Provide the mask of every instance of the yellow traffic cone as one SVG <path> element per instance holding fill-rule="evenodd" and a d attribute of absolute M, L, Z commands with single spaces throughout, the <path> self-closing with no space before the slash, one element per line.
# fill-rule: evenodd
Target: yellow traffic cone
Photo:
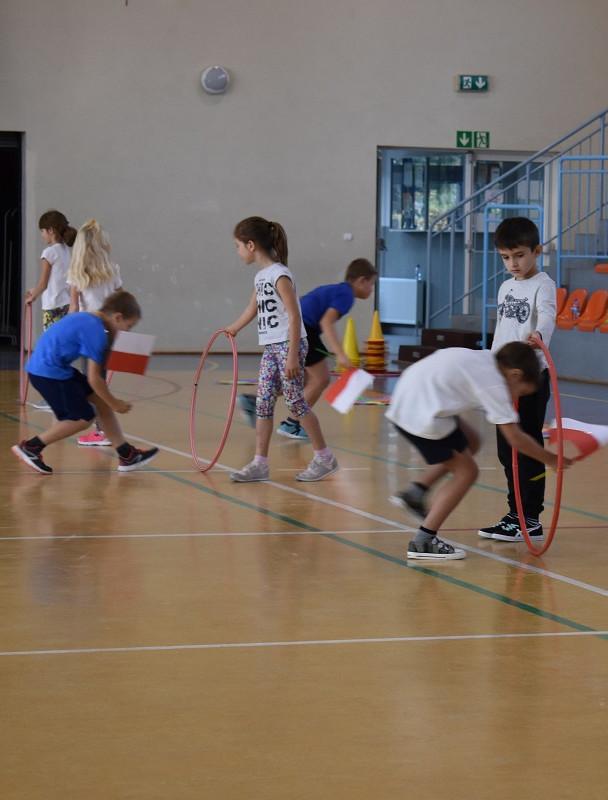
<path fill-rule="evenodd" d="M 360 363 L 360 358 L 357 343 L 356 331 L 354 321 L 352 317 L 348 317 L 347 323 L 343 340 L 343 349 L 346 355 L 354 366 L 358 367 Z"/>
<path fill-rule="evenodd" d="M 378 310 L 375 310 L 373 316 L 372 325 L 370 331 L 368 339 L 375 341 L 384 341 L 384 339 L 380 323 Z"/>

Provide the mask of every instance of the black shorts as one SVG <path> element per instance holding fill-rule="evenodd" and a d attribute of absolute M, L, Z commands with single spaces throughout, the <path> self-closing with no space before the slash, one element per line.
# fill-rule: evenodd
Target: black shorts
<path fill-rule="evenodd" d="M 305 362 L 305 366 L 311 366 L 324 360 L 327 356 L 327 350 L 320 336 L 318 329 L 310 327 L 305 322 L 305 326 L 308 342 L 308 350 Z"/>
<path fill-rule="evenodd" d="M 417 436 L 406 431 L 395 425 L 397 429 L 409 442 L 413 444 L 423 457 L 427 463 L 431 465 L 443 463 L 447 461 L 453 457 L 455 451 L 461 453 L 469 447 L 469 443 L 463 431 L 458 427 L 447 436 L 441 439 L 430 439 Z"/>
<path fill-rule="evenodd" d="M 81 420 L 90 421 L 96 417 L 96 411 L 88 399 L 94 393 L 85 376 L 76 369 L 72 367 L 73 373 L 69 379 L 52 379 L 32 374 L 28 375 L 30 382 L 48 403 L 59 421 L 67 420 L 74 421 Z"/>

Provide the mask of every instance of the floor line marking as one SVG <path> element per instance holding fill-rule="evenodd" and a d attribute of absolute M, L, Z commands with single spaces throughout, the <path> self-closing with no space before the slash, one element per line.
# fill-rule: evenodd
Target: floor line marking
<path fill-rule="evenodd" d="M 369 519 L 382 524 L 387 524 L 405 531 L 412 532 L 416 529 L 396 522 L 390 519 L 364 511 L 343 503 L 320 496 L 292 487 L 272 481 L 265 481 L 264 484 L 295 495 L 331 506 Z M 191 458 L 191 455 L 183 451 L 178 450 L 174 448 L 170 448 L 148 439 L 127 433 L 126 436 L 130 439 L 163 449 L 186 458 Z M 217 462 L 215 466 L 224 471 L 232 472 L 235 468 Z M 203 462 L 209 463 L 207 459 L 199 459 Z"/>
<path fill-rule="evenodd" d="M 369 548 L 334 534 L 323 534 L 326 538 L 330 538 L 378 557 L 451 582 L 462 586 L 531 612 L 553 618 L 558 618 L 534 607 L 519 602 L 469 583 L 445 576 L 433 570 L 410 564 L 406 561 L 373 548 Z M 446 540 L 464 549 L 489 559 L 508 564 L 516 568 L 542 575 L 600 595 L 605 596 L 606 590 L 602 588 L 580 582 L 565 576 L 512 559 L 507 558 L 450 540 Z M 263 509 L 236 497 L 189 481 L 167 471 L 165 475 L 173 480 L 194 486 L 200 490 L 247 508 L 253 508 L 276 519 L 280 519 L 310 532 L 319 530 L 295 519 L 268 509 Z M 360 516 L 389 525 L 401 531 L 411 531 L 415 530 L 392 520 L 334 501 L 268 480 L 267 485 L 345 510 Z M 187 458 L 191 457 L 189 453 L 134 435 L 126 434 L 131 438 Z M 564 618 L 559 618 L 570 627 L 587 628 Z M 218 462 L 217 467 L 225 471 L 232 469 Z M 19 419 L 4 413 L 7 418 L 20 422 Z"/>
<path fill-rule="evenodd" d="M 608 590 L 564 575 L 489 552 L 482 549 L 453 540 L 444 538 L 449 544 L 489 559 L 550 578 L 599 595 L 608 597 Z M 416 529 L 401 524 L 382 516 L 373 514 L 343 503 L 309 493 L 293 487 L 267 480 L 264 484 L 273 486 L 281 490 L 311 499 L 315 501 L 336 507 L 362 517 L 384 524 L 388 524 L 404 532 L 412 532 Z M 162 449 L 165 447 L 149 440 L 129 434 L 130 438 Z M 184 457 L 190 457 L 187 453 L 171 448 L 171 451 Z M 224 470 L 231 470 L 228 466 L 218 463 L 217 466 Z"/>
<path fill-rule="evenodd" d="M 101 654 L 118 653 L 195 651 L 233 649 L 275 648 L 340 645 L 416 643 L 475 641 L 510 639 L 585 637 L 608 638 L 608 631 L 599 631 L 583 630 L 581 631 L 559 631 L 553 632 L 472 634 L 424 636 L 381 637 L 278 641 L 210 643 L 134 646 L 87 648 L 41 649 L 6 651 L 0 651 L 0 657 Z"/>
<path fill-rule="evenodd" d="M 309 531 L 305 530 L 291 531 L 233 532 L 187 532 L 166 534 L 166 533 L 114 534 L 63 534 L 59 535 L 49 534 L 26 536 L 0 536 L 0 541 L 51 541 L 56 540 L 60 541 L 98 539 L 150 539 L 163 538 L 167 539 L 184 538 L 197 538 L 242 537 L 293 536 L 320 535 L 325 536 L 329 534 L 346 535 L 385 533 L 399 535 L 408 533 L 404 531 L 383 529 L 365 530 L 354 529 L 339 531 Z"/>
<path fill-rule="evenodd" d="M 608 403 L 608 400 L 600 398 L 596 398 L 592 397 L 565 393 L 560 391 L 560 397 L 565 397 L 574 399 L 578 399 L 591 401 L 603 403 Z"/>

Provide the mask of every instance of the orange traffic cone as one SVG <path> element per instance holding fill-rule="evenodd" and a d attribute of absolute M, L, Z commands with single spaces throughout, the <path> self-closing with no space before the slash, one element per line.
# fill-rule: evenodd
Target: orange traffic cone
<path fill-rule="evenodd" d="M 367 371 L 372 372 L 383 372 L 386 368 L 386 364 L 385 343 L 380 323 L 378 310 L 377 309 L 374 313 L 369 337 L 367 341 L 366 364 Z"/>

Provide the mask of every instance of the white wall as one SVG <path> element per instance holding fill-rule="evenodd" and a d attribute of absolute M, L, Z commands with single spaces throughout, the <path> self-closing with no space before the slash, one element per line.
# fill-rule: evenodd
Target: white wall
<path fill-rule="evenodd" d="M 338 278 L 354 256 L 374 257 L 376 150 L 377 145 L 453 147 L 456 129 L 490 129 L 495 150 L 536 150 L 607 105 L 605 55 L 608 38 L 607 0 L 306 0 L 127 0 L 3 0 L 0 51 L 0 130 L 26 132 L 26 283 L 34 282 L 39 265 L 38 215 L 51 206 L 64 210 L 75 224 L 94 214 L 107 228 L 127 285 L 141 298 L 145 319 L 140 330 L 157 333 L 159 350 L 200 350 L 212 331 L 233 320 L 250 295 L 252 274 L 236 260 L 231 235 L 235 221 L 253 213 L 279 220 L 289 233 L 290 259 L 301 292 Z M 224 97 L 206 97 L 198 84 L 201 69 L 216 62 L 230 68 L 235 82 Z M 487 95 L 456 95 L 451 76 L 464 72 L 491 74 L 493 90 Z M 366 338 L 371 312 L 370 306 L 356 313 L 360 339 Z M 256 345 L 253 326 L 239 338 L 243 350 Z M 353 233 L 353 242 L 342 240 L 346 231 Z"/>

